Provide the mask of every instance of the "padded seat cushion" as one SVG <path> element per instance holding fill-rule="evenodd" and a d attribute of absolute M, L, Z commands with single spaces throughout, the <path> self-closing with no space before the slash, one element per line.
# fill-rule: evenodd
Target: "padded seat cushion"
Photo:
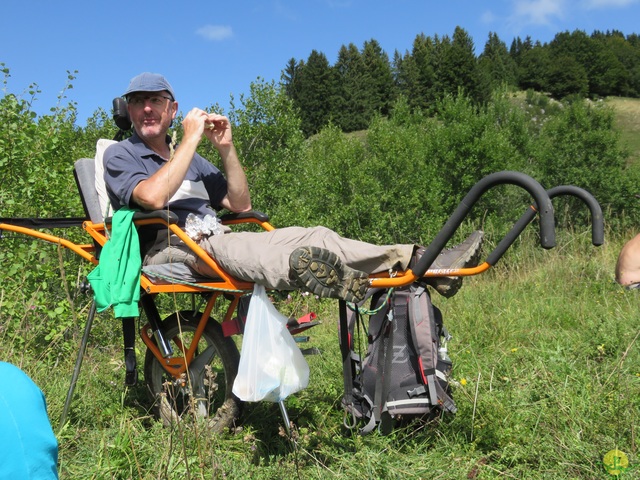
<path fill-rule="evenodd" d="M 205 277 L 200 275 L 184 263 L 175 262 L 177 263 L 172 263 L 152 265 L 143 266 L 142 271 L 154 284 L 169 284 L 176 282 L 163 277 L 166 277 L 183 282 L 194 283 L 206 283 L 214 281 L 216 279 L 209 277 Z"/>

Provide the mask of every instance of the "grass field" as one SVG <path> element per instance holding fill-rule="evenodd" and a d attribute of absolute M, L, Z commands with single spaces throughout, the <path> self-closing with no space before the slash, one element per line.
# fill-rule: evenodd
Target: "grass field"
<path fill-rule="evenodd" d="M 640 161 L 640 99 L 612 97 L 605 101 L 614 108 L 616 112 L 616 127 L 620 130 L 622 144 L 630 151 L 629 162 L 636 166 Z"/>
<path fill-rule="evenodd" d="M 638 435 L 640 428 L 640 291 L 624 291 L 613 280 L 615 261 L 624 242 L 637 232 L 607 232 L 604 246 L 592 247 L 589 227 L 581 224 L 570 231 L 558 231 L 557 248 L 544 250 L 537 245 L 535 228 L 530 226 L 496 266 L 484 274 L 466 279 L 462 292 L 448 300 L 433 296 L 453 337 L 448 349 L 453 361 L 453 393 L 459 413 L 430 424 L 415 423 L 384 437 L 376 433 L 363 437 L 343 429 L 341 364 L 337 340 L 336 303 L 299 295 L 286 307 L 293 315 L 316 311 L 323 324 L 310 331 L 311 345 L 320 348 L 323 354 L 307 357 L 311 370 L 311 385 L 285 402 L 295 426 L 292 437 L 285 435 L 278 405 L 266 403 L 248 404 L 236 429 L 219 436 L 211 436 L 204 425 L 187 422 L 170 429 L 151 418 L 143 385 L 125 389 L 120 326 L 108 313 L 96 318 L 67 425 L 59 424 L 82 327 L 78 324 L 65 355 L 51 356 L 60 346 L 31 348 L 33 327 L 26 312 L 14 337 L 0 329 L 0 356 L 23 368 L 45 392 L 52 424 L 60 445 L 60 479 L 69 479 L 401 479 L 615 479 L 604 469 L 603 456 L 616 448 L 628 455 L 630 468 L 616 478 L 640 478 Z M 631 150 L 630 161 L 637 162 L 640 101 L 624 99 L 608 100 L 616 109 L 623 139 Z M 0 291 L 0 317 L 4 302 L 21 285 L 3 285 Z M 489 252 L 504 232 L 488 231 L 485 254 Z M 89 301 L 86 297 L 77 314 L 84 319 Z M 138 341 L 138 362 L 143 363 L 142 343 Z M 42 352 L 34 358 L 29 352 Z"/>
<path fill-rule="evenodd" d="M 211 436 L 202 424 L 185 424 L 171 430 L 149 417 L 144 387 L 124 389 L 120 329 L 107 314 L 96 321 L 67 426 L 58 423 L 73 365 L 73 351 L 54 364 L 25 356 L 13 339 L 1 338 L 2 358 L 9 358 L 28 372 L 46 393 L 51 419 L 60 443 L 60 475 L 62 479 L 193 478 L 372 478 L 431 478 L 454 479 L 522 478 L 585 479 L 607 478 L 601 458 L 616 447 L 628 455 L 633 469 L 620 478 L 633 478 L 638 472 L 637 432 L 640 426 L 640 361 L 638 309 L 639 291 L 624 291 L 613 282 L 614 262 L 625 236 L 608 234 L 606 245 L 597 248 L 590 245 L 590 234 L 586 226 L 570 234 L 560 232 L 557 248 L 547 251 L 533 244 L 536 234 L 531 227 L 493 270 L 466 280 L 464 289 L 449 301 L 434 295 L 434 303 L 442 309 L 446 324 L 454 337 L 448 348 L 454 363 L 454 394 L 459 410 L 457 415 L 433 424 L 416 424 L 383 437 L 375 433 L 364 438 L 344 430 L 340 402 L 342 391 L 341 366 L 337 343 L 335 302 L 296 297 L 292 313 L 318 312 L 323 324 L 311 331 L 312 345 L 320 348 L 323 355 L 307 357 L 311 368 L 311 386 L 286 400 L 295 429 L 293 439 L 284 436 L 278 407 L 271 403 L 248 404 L 237 430 L 221 436 Z M 498 240 L 489 232 L 487 249 Z M 28 325 L 24 326 L 24 339 L 28 342 Z"/>

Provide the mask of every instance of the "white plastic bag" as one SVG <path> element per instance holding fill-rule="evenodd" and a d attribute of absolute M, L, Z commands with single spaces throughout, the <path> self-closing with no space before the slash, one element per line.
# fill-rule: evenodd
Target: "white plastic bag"
<path fill-rule="evenodd" d="M 291 394 L 303 389 L 308 385 L 309 375 L 309 367 L 294 339 L 286 328 L 287 319 L 275 309 L 267 295 L 264 287 L 256 284 L 250 302 L 245 326 L 238 372 L 232 390 L 235 395 L 243 401 L 255 402 L 260 401 L 280 402 Z"/>

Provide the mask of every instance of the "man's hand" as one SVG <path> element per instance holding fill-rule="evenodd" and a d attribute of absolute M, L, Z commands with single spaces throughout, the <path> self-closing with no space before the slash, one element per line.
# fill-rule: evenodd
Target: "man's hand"
<path fill-rule="evenodd" d="M 221 114 L 211 113 L 206 116 L 204 134 L 212 143 L 217 148 L 222 148 L 231 146 L 233 144 L 231 127 L 229 119 Z"/>
<path fill-rule="evenodd" d="M 203 110 L 194 107 L 185 117 L 182 122 L 183 132 L 183 141 L 188 140 L 195 141 L 197 146 L 201 140 L 205 128 L 207 119 L 209 115 Z"/>
<path fill-rule="evenodd" d="M 233 142 L 231 125 L 228 117 L 215 113 L 208 113 L 203 110 L 194 108 L 187 115 L 183 121 L 184 134 L 182 143 L 176 151 L 176 157 L 187 155 L 190 162 L 197 146 L 201 140 L 203 135 L 207 137 L 219 152 L 222 162 L 222 169 L 225 174 L 228 185 L 227 195 L 221 200 L 220 205 L 233 212 L 243 212 L 251 209 L 251 201 L 246 177 L 237 155 Z M 185 177 L 186 169 L 180 180 Z"/>

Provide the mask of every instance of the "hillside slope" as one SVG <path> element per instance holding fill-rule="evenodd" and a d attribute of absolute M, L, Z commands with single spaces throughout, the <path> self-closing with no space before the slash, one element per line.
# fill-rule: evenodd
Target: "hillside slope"
<path fill-rule="evenodd" d="M 633 98 L 613 97 L 609 97 L 605 101 L 614 108 L 616 112 L 616 126 L 621 132 L 621 138 L 624 146 L 629 149 L 629 162 L 634 165 L 640 165 L 640 99 Z"/>

